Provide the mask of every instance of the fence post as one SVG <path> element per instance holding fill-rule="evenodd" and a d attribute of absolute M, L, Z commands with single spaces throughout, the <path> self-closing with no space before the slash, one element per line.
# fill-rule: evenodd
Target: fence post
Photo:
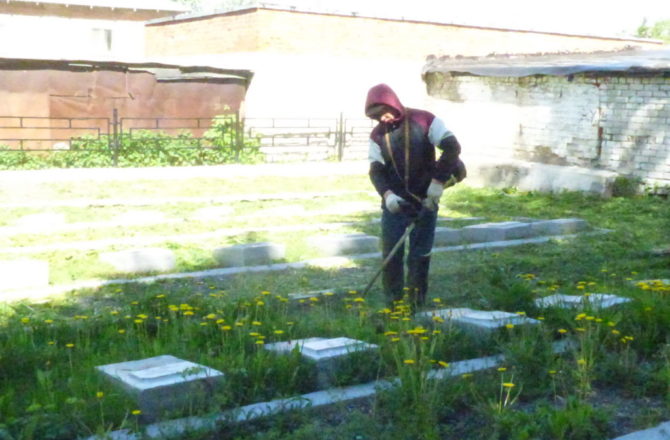
<path fill-rule="evenodd" d="M 119 131 L 119 125 L 118 110 L 114 107 L 112 118 L 112 150 L 113 164 L 115 167 L 118 166 L 118 158 L 120 146 Z"/>
<path fill-rule="evenodd" d="M 240 152 L 243 147 L 243 142 L 242 125 L 240 119 L 240 112 L 238 109 L 235 114 L 235 121 L 234 125 L 235 133 L 235 161 L 239 163 Z"/>
<path fill-rule="evenodd" d="M 343 157 L 345 142 L 345 134 L 344 117 L 342 111 L 339 116 L 337 127 L 337 134 L 336 141 L 337 153 L 338 161 L 342 162 Z"/>

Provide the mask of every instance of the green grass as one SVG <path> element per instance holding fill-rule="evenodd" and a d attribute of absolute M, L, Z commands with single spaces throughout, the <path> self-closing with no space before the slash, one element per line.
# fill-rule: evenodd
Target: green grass
<path fill-rule="evenodd" d="M 296 338 L 348 336 L 380 345 L 379 356 L 356 363 L 332 379 L 338 386 L 400 376 L 400 385 L 368 401 L 328 410 L 294 413 L 244 425 L 227 425 L 215 434 L 195 434 L 187 438 L 273 439 L 330 438 L 604 439 L 670 419 L 670 324 L 667 286 L 633 285 L 632 280 L 670 278 L 667 258 L 649 256 L 649 249 L 670 242 L 670 206 L 666 200 L 650 197 L 601 199 L 574 193 L 554 195 L 460 188 L 447 191 L 440 214 L 458 217 L 481 216 L 492 222 L 516 218 L 585 218 L 593 227 L 611 229 L 610 233 L 497 250 L 436 253 L 432 258 L 430 300 L 434 307 L 464 307 L 522 312 L 544 322 L 538 330 L 519 327 L 507 329 L 484 342 L 456 329 L 418 323 L 402 309 L 386 310 L 379 284 L 365 297 L 357 294 L 378 268 L 379 260 L 357 260 L 342 268 L 319 268 L 239 275 L 220 279 L 167 281 L 150 284 L 129 284 L 67 294 L 44 303 L 17 302 L 0 306 L 0 439 L 68 439 L 122 428 L 141 430 L 134 400 L 99 377 L 94 366 L 169 353 L 223 371 L 228 379 L 207 404 L 172 416 L 209 413 L 253 402 L 297 395 L 315 390 L 315 369 L 297 356 L 276 358 L 261 348 L 266 343 Z M 357 224 L 337 231 L 376 233 L 375 214 L 244 219 L 232 218 L 214 222 L 127 228 L 118 236 L 207 232 L 211 229 L 347 221 Z M 532 300 L 556 292 L 567 294 L 611 293 L 635 299 L 631 304 L 607 311 L 585 310 L 583 316 L 574 311 L 538 310 Z M 112 274 L 97 262 L 97 251 L 35 255 L 51 261 L 55 284 Z M 427 379 L 426 372 L 459 360 L 500 353 L 508 357 L 501 369 L 434 383 Z M 314 256 L 305 244 L 306 232 L 231 237 L 216 241 L 216 245 L 265 239 L 287 243 L 287 260 L 296 261 Z M 211 257 L 201 249 L 210 243 L 170 244 L 179 257 L 179 271 L 214 267 Z M 14 238 L 20 244 L 105 238 L 111 230 Z M 115 215 L 111 208 L 61 208 L 70 220 L 95 221 Z M 331 289 L 337 294 L 295 304 L 286 300 L 289 293 Z M 278 202 L 251 202 L 234 205 L 236 213 L 249 216 L 258 210 L 282 205 Z M 170 217 L 186 216 L 204 205 L 192 204 L 157 208 Z M 369 188 L 369 182 L 357 178 L 331 182 L 328 190 Z M 319 210 L 346 197 L 295 202 L 308 210 Z M 552 353 L 550 343 L 567 338 L 576 343 L 564 356 Z M 240 179 L 220 193 L 250 190 L 256 179 Z M 70 197 L 89 191 L 90 198 L 113 193 L 62 188 L 57 191 Z M 162 189 L 167 194 L 196 191 L 182 182 Z M 633 402 L 624 422 L 611 403 Z M 114 194 L 136 194 L 137 188 L 149 195 L 153 188 L 152 187 L 114 188 Z M 27 210 L 4 212 L 1 219 L 8 225 Z M 308 179 L 295 179 L 288 186 L 316 190 Z M 654 418 L 644 414 L 644 402 L 655 402 Z M 375 198 L 362 195 L 352 200 L 367 201 Z"/>

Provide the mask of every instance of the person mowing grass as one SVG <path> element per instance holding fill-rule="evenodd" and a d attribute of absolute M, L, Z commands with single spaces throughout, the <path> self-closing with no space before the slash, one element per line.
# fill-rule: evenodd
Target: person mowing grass
<path fill-rule="evenodd" d="M 384 261 L 413 222 L 414 226 L 409 235 L 409 249 L 407 261 L 408 274 L 406 285 L 404 277 L 404 243 L 399 246 L 382 270 L 382 283 L 387 304 L 392 307 L 407 293 L 410 304 L 415 308 L 425 304 L 428 288 L 428 276 L 439 202 L 445 188 L 465 178 L 465 168 L 459 157 L 462 148 L 453 133 L 447 129 L 443 121 L 428 111 L 404 107 L 395 92 L 386 84 L 378 84 L 369 90 L 365 105 L 365 115 L 379 122 L 371 131 L 369 146 L 369 175 L 373 185 L 382 198 L 382 256 Z M 436 160 L 435 146 L 441 150 L 440 158 Z"/>

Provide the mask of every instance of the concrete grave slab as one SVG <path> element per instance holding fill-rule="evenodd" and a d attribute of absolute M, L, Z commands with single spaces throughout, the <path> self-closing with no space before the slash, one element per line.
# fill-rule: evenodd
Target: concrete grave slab
<path fill-rule="evenodd" d="M 457 245 L 463 243 L 463 234 L 461 229 L 445 227 L 436 227 L 435 230 L 434 246 L 442 246 Z"/>
<path fill-rule="evenodd" d="M 20 229 L 41 230 L 47 230 L 54 229 L 65 224 L 66 222 L 64 214 L 56 213 L 41 213 L 37 214 L 32 214 L 21 217 L 13 224 Z"/>
<path fill-rule="evenodd" d="M 417 314 L 416 318 L 422 321 L 430 321 L 434 322 L 439 321 L 447 325 L 455 325 L 466 331 L 473 331 L 477 333 L 489 333 L 496 330 L 504 328 L 509 324 L 516 326 L 519 325 L 539 325 L 541 321 L 513 313 L 501 311 L 484 311 L 467 308 L 449 308 L 422 312 Z"/>
<path fill-rule="evenodd" d="M 0 261 L 0 291 L 22 289 L 45 288 L 49 286 L 49 266 L 48 262 L 30 259 L 24 259 L 20 260 L 14 260 Z"/>
<path fill-rule="evenodd" d="M 283 354 L 289 353 L 296 349 L 300 352 L 301 356 L 306 359 L 315 363 L 317 371 L 317 383 L 320 388 L 325 388 L 331 385 L 334 376 L 342 366 L 341 362 L 346 362 L 355 353 L 372 353 L 379 349 L 377 345 L 367 343 L 363 341 L 343 337 L 333 338 L 324 338 L 316 337 L 311 338 L 267 344 L 263 347 L 267 350 Z"/>
<path fill-rule="evenodd" d="M 535 304 L 541 308 L 548 308 L 552 307 L 561 308 L 579 308 L 590 307 L 598 309 L 605 309 L 613 306 L 630 302 L 630 298 L 623 297 L 611 294 L 606 294 L 593 293 L 586 295 L 570 295 L 556 294 L 541 298 L 535 299 Z"/>
<path fill-rule="evenodd" d="M 111 220 L 112 223 L 126 225 L 142 225 L 160 223 L 165 222 L 165 214 L 159 211 L 144 211 L 139 210 L 135 211 L 130 211 L 114 216 Z"/>
<path fill-rule="evenodd" d="M 215 207 L 211 207 L 201 208 L 197 210 L 192 214 L 191 218 L 200 221 L 205 221 L 222 220 L 231 215 L 235 211 L 233 207 L 227 206 L 217 206 Z"/>
<path fill-rule="evenodd" d="M 334 256 L 375 252 L 379 250 L 379 238 L 377 237 L 364 234 L 339 234 L 337 235 L 332 235 L 312 237 L 308 238 L 308 243 L 313 247 L 318 249 L 320 254 L 324 256 Z"/>
<path fill-rule="evenodd" d="M 336 290 L 334 289 L 322 289 L 324 290 L 310 291 L 308 292 L 290 293 L 287 295 L 289 299 L 293 301 L 308 300 L 311 298 L 319 298 L 327 296 L 333 296 L 337 295 Z"/>
<path fill-rule="evenodd" d="M 145 421 L 151 421 L 159 418 L 163 412 L 186 409 L 191 405 L 196 405 L 204 403 L 206 399 L 211 398 L 213 389 L 224 377 L 223 372 L 169 355 L 163 355 L 145 359 L 111 364 L 95 367 L 106 378 L 119 386 L 136 398 Z"/>
<path fill-rule="evenodd" d="M 290 205 L 285 205 L 264 209 L 257 212 L 258 216 L 266 217 L 277 216 L 283 217 L 284 216 L 299 216 L 305 214 L 305 206 L 296 204 L 292 204 Z"/>
<path fill-rule="evenodd" d="M 112 265 L 118 271 L 124 273 L 163 272 L 170 271 L 174 269 L 176 265 L 176 260 L 172 251 L 167 249 L 159 248 L 145 248 L 139 249 L 127 250 L 100 254 L 100 260 Z"/>
<path fill-rule="evenodd" d="M 527 223 L 512 221 L 507 222 L 487 223 L 467 226 L 462 229 L 463 238 L 465 242 L 477 243 L 482 242 L 500 241 L 507 240 L 526 238 L 532 235 L 531 226 Z"/>
<path fill-rule="evenodd" d="M 571 234 L 583 231 L 589 228 L 588 222 L 582 219 L 576 218 L 565 218 L 561 219 L 543 220 L 534 221 L 529 224 L 534 235 L 554 235 Z"/>
<path fill-rule="evenodd" d="M 226 267 L 264 265 L 271 264 L 273 261 L 285 258 L 285 245 L 268 242 L 262 242 L 260 243 L 255 243 L 218 248 L 213 250 L 213 256 L 221 266 Z"/>

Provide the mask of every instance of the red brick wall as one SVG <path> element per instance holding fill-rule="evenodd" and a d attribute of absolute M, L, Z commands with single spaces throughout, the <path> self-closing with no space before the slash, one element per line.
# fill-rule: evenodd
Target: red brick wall
<path fill-rule="evenodd" d="M 169 22 L 147 26 L 146 50 L 148 55 L 175 55 L 259 51 L 298 54 L 312 54 L 369 58 L 371 57 L 422 60 L 429 55 L 455 55 L 478 56 L 494 53 L 523 53 L 614 50 L 633 45 L 658 48 L 659 44 L 634 40 L 490 29 L 407 21 L 321 14 L 269 9 L 249 9 L 244 11 L 184 21 Z"/>
<path fill-rule="evenodd" d="M 190 20 L 153 25 L 147 25 L 145 35 L 146 55 L 176 55 L 209 54 L 235 52 L 252 52 L 258 50 L 259 21 L 256 13 L 232 13 L 231 14 L 211 16 L 205 19 Z"/>

